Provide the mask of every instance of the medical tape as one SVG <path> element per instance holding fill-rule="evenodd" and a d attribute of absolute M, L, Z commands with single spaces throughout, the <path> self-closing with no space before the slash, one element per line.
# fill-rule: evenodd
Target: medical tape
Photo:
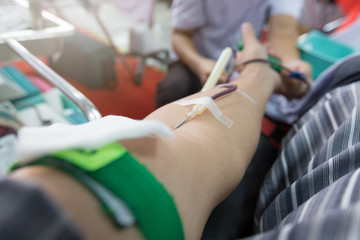
<path fill-rule="evenodd" d="M 257 104 L 256 100 L 254 99 L 246 93 L 244 91 L 237 89 L 239 90 L 235 90 L 251 101 L 252 103 Z"/>
<path fill-rule="evenodd" d="M 231 128 L 233 124 L 233 120 L 224 115 L 218 107 L 215 101 L 210 97 L 204 96 L 206 97 L 202 97 L 189 100 L 180 100 L 176 102 L 175 103 L 179 105 L 186 106 L 186 105 L 199 104 L 207 107 L 212 114 L 215 118 L 226 126 L 226 127 Z"/>

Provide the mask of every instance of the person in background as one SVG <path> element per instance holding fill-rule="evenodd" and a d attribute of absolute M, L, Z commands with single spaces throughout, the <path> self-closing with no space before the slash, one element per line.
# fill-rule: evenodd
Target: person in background
<path fill-rule="evenodd" d="M 241 1 L 233 0 L 227 1 L 205 0 L 174 0 L 172 6 L 172 23 L 173 27 L 172 44 L 174 51 L 171 55 L 172 62 L 169 67 L 169 71 L 162 81 L 158 84 L 156 92 L 156 108 L 199 91 L 208 77 L 222 50 L 227 47 L 237 48 L 238 42 L 243 38 L 239 27 L 244 22 L 250 22 L 254 27 L 257 38 L 262 39 L 264 31 L 264 26 L 269 23 L 269 32 L 266 39 L 269 47 L 278 55 L 284 65 L 294 70 L 304 73 L 310 81 L 311 77 L 311 67 L 306 63 L 300 60 L 296 45 L 297 35 L 297 19 L 303 4 L 302 0 L 293 1 L 287 0 L 251 0 Z M 290 98 L 302 97 L 308 91 L 300 87 L 300 84 L 293 83 Z M 220 82 L 225 80 L 226 74 L 222 75 Z"/>

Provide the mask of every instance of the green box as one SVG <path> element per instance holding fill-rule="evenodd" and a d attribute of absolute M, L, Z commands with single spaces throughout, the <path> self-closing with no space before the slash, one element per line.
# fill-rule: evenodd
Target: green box
<path fill-rule="evenodd" d="M 308 62 L 312 65 L 313 69 L 313 78 L 315 79 L 326 69 L 340 59 L 345 57 L 355 52 L 355 50 L 351 47 L 335 41 L 326 35 L 316 30 L 313 30 L 308 33 L 300 37 L 297 46 L 300 51 L 301 59 Z"/>

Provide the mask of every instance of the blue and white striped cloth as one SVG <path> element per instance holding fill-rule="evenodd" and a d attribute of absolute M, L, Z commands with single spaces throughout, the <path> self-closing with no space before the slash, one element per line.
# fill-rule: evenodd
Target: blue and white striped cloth
<path fill-rule="evenodd" d="M 360 81 L 336 89 L 326 95 L 295 123 L 283 140 L 280 154 L 267 175 L 260 192 L 255 214 L 255 230 L 258 234 L 248 238 L 249 239 L 342 239 L 360 239 L 360 127 Z"/>

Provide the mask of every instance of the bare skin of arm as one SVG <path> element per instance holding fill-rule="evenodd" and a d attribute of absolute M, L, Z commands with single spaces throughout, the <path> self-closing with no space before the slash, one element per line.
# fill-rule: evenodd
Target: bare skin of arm
<path fill-rule="evenodd" d="M 234 125 L 229 129 L 219 122 L 207 111 L 198 117 L 187 122 L 182 126 L 174 131 L 176 138 L 146 138 L 123 141 L 121 142 L 129 151 L 133 155 L 151 171 L 173 196 L 182 220 L 186 239 L 200 239 L 203 228 L 212 209 L 232 191 L 241 180 L 250 160 L 256 149 L 260 134 L 261 121 L 264 113 L 266 104 L 273 91 L 281 85 L 280 76 L 271 69 L 267 64 L 255 63 L 247 66 L 233 83 L 257 101 L 256 105 L 238 92 L 231 93 L 216 100 L 218 106 L 224 114 L 234 121 Z M 100 208 L 99 203 L 83 186 L 69 176 L 49 167 L 37 166 L 20 169 L 13 173 L 12 178 L 37 184 L 70 216 L 74 223 L 87 239 L 142 239 L 141 234 L 137 228 L 117 229 L 110 221 Z M 173 128 L 192 108 L 170 103 L 150 114 L 146 119 L 159 120 Z M 244 46 L 243 56 L 249 59 L 257 57 L 266 58 L 266 51 L 256 39 L 252 27 L 245 23 L 242 27 L 244 38 Z M 214 88 L 208 91 L 191 95 L 188 99 L 204 96 L 211 96 L 223 89 Z"/>
<path fill-rule="evenodd" d="M 172 45 L 174 49 L 180 60 L 184 63 L 199 77 L 200 81 L 204 84 L 210 74 L 210 73 L 216 62 L 214 60 L 201 56 L 197 51 L 192 41 L 193 34 L 197 30 L 187 30 L 173 29 L 172 36 Z M 226 76 L 225 73 L 221 76 L 220 82 L 225 80 Z"/>
<path fill-rule="evenodd" d="M 299 54 L 296 46 L 298 34 L 297 27 L 297 23 L 295 19 L 291 16 L 287 15 L 275 15 L 270 18 L 270 29 L 268 39 L 269 37 L 269 43 L 270 47 L 276 51 L 281 57 L 283 61 L 290 61 L 294 59 L 299 59 Z"/>
<path fill-rule="evenodd" d="M 270 29 L 269 33 L 268 40 L 269 47 L 277 53 L 280 57 L 284 65 L 291 69 L 302 73 L 306 76 L 309 83 L 311 84 L 312 80 L 312 74 L 311 76 L 312 68 L 308 63 L 301 60 L 299 54 L 296 44 L 297 44 L 297 38 L 299 34 L 298 29 L 297 21 L 291 16 L 287 15 L 275 15 L 270 18 Z M 278 91 L 281 93 L 285 93 L 284 95 L 290 99 L 302 97 L 309 89 L 304 87 L 299 81 L 292 79 L 288 79 L 289 80 L 284 82 L 289 84 L 283 84 Z M 282 77 L 287 78 L 287 72 Z"/>

